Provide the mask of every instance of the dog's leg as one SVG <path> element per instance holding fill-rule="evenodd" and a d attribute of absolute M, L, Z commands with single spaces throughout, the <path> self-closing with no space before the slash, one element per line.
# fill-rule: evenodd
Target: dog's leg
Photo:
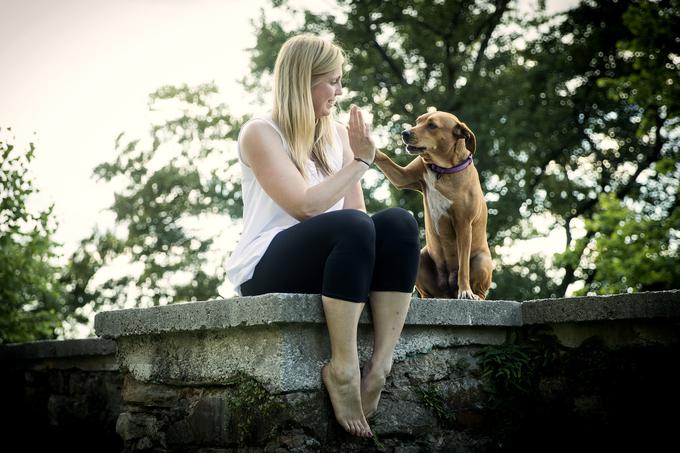
<path fill-rule="evenodd" d="M 428 293 L 426 289 L 420 286 L 418 282 L 416 282 L 416 288 L 418 292 L 421 299 L 433 298 L 433 296 L 429 293 Z"/>
<path fill-rule="evenodd" d="M 477 255 L 471 259 L 470 270 L 470 280 L 473 293 L 480 297 L 480 299 L 486 299 L 486 296 L 491 286 L 493 265 L 490 255 L 485 252 Z"/>
<path fill-rule="evenodd" d="M 457 235 L 457 247 L 459 267 L 458 272 L 458 299 L 481 299 L 472 290 L 470 286 L 470 260 L 472 236 L 472 225 L 466 221 L 462 221 L 455 227 Z"/>
<path fill-rule="evenodd" d="M 405 167 L 399 166 L 384 153 L 380 151 L 377 151 L 375 159 L 376 164 L 394 186 L 400 189 L 409 189 L 423 191 L 420 182 L 425 169 L 421 158 L 417 157 Z"/>
<path fill-rule="evenodd" d="M 448 276 L 448 280 L 447 280 L 449 292 L 451 294 L 450 298 L 456 298 L 458 294 L 458 270 L 449 270 Z"/>
<path fill-rule="evenodd" d="M 420 261 L 416 281 L 416 288 L 420 294 L 421 298 L 432 298 L 436 292 L 437 286 L 437 271 L 433 261 L 426 247 L 421 248 Z"/>

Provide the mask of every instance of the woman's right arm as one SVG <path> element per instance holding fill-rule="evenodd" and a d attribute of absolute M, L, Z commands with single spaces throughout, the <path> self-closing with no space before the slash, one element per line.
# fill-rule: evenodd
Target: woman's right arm
<path fill-rule="evenodd" d="M 358 183 L 367 169 L 366 165 L 359 161 L 353 161 L 317 185 L 310 188 L 284 149 L 279 135 L 271 126 L 262 121 L 255 121 L 247 124 L 241 135 L 240 149 L 244 163 L 250 167 L 261 186 L 268 195 L 291 216 L 301 221 L 324 212 L 344 197 L 347 192 Z"/>

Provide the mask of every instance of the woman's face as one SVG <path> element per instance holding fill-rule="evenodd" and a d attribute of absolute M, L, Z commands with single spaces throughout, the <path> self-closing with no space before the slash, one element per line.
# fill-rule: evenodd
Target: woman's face
<path fill-rule="evenodd" d="M 342 72 L 341 68 L 325 74 L 318 77 L 315 84 L 312 87 L 312 99 L 316 119 L 330 115 L 332 107 L 334 106 L 336 97 L 342 94 L 342 86 L 341 82 Z"/>

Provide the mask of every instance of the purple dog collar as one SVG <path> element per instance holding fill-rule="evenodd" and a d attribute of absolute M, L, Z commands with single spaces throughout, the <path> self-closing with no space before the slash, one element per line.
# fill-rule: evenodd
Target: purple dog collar
<path fill-rule="evenodd" d="M 447 174 L 456 173 L 461 171 L 467 168 L 473 161 L 472 155 L 469 155 L 467 159 L 460 164 L 453 167 L 448 168 L 444 168 L 433 164 L 428 164 L 429 168 L 433 171 L 440 174 Z"/>

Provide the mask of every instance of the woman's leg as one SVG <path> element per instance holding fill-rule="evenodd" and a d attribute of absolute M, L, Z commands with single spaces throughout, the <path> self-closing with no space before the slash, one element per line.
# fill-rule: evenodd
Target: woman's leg
<path fill-rule="evenodd" d="M 277 234 L 256 266 L 253 277 L 241 285 L 241 291 L 244 296 L 250 296 L 268 293 L 292 293 L 319 294 L 333 298 L 363 303 L 367 302 L 375 261 L 375 224 L 368 215 L 361 211 L 348 209 L 329 212 L 311 218 L 295 225 Z"/>
<path fill-rule="evenodd" d="M 370 417 L 375 413 L 386 378 L 391 371 L 394 349 L 402 331 L 404 323 L 411 301 L 412 293 L 408 293 L 381 291 L 370 292 L 370 303 L 374 333 L 374 340 L 372 356 L 363 368 L 363 375 L 361 384 L 362 406 L 365 417 Z"/>
<path fill-rule="evenodd" d="M 341 426 L 352 434 L 360 436 L 371 436 L 370 429 L 362 411 L 360 395 L 360 373 L 357 349 L 357 329 L 358 321 L 368 296 L 375 259 L 375 229 L 373 221 L 364 212 L 353 210 L 343 210 L 319 215 L 287 229 L 276 236 L 257 266 L 253 278 L 241 286 L 244 296 L 275 292 L 294 293 L 321 293 L 331 346 L 331 362 L 322 369 L 322 378 L 330 396 L 336 418 Z"/>
<path fill-rule="evenodd" d="M 360 371 L 357 350 L 357 327 L 359 319 L 365 304 L 345 301 L 328 297 L 322 296 L 323 306 L 329 333 L 331 345 L 331 362 L 322 368 L 322 378 L 330 396 L 336 418 L 343 428 L 354 435 L 368 437 L 372 435 L 362 410 L 360 386 Z"/>
<path fill-rule="evenodd" d="M 364 365 L 361 386 L 362 407 L 365 416 L 369 417 L 376 411 L 382 389 L 392 366 L 394 349 L 402 331 L 409 308 L 418 267 L 420 250 L 417 223 L 411 214 L 401 208 L 393 208 L 381 212 L 373 216 L 376 232 L 376 261 L 370 295 L 370 302 L 374 333 L 373 353 L 369 361 Z"/>

